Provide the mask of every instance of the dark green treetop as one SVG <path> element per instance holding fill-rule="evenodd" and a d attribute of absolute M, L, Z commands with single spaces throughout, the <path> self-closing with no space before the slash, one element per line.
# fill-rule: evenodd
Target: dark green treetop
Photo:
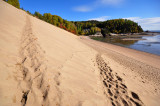
<path fill-rule="evenodd" d="M 14 6 L 19 9 L 20 7 L 19 0 L 6 0 L 8 3 Z"/>

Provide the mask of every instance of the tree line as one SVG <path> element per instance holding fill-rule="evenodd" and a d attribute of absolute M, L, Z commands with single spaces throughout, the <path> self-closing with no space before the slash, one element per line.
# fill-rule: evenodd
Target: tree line
<path fill-rule="evenodd" d="M 43 15 L 38 12 L 36 12 L 32 15 L 38 18 L 47 22 L 56 26 L 64 29 L 75 34 L 79 34 L 77 32 L 77 28 L 73 22 L 65 20 L 66 19 L 62 19 L 60 16 L 49 14 L 51 13 L 44 13 Z"/>
<path fill-rule="evenodd" d="M 14 6 L 19 9 L 20 7 L 20 5 L 19 0 L 2 0 Z"/>
<path fill-rule="evenodd" d="M 115 19 L 111 20 L 108 20 L 104 22 L 102 22 L 98 25 L 99 27 L 104 29 L 109 33 L 117 33 L 115 34 L 124 33 L 136 33 L 143 32 L 143 30 L 140 25 L 137 25 L 139 24 L 135 22 L 130 20 L 124 19 Z"/>
<path fill-rule="evenodd" d="M 25 11 L 29 14 L 34 16 L 51 24 L 64 29 L 68 31 L 77 35 L 92 35 L 98 32 L 101 32 L 102 34 L 117 33 L 115 34 L 126 33 L 136 33 L 143 32 L 143 30 L 140 25 L 137 25 L 139 24 L 130 20 L 124 19 L 116 19 L 108 20 L 103 22 L 95 21 L 97 20 L 83 21 L 68 21 L 64 19 L 59 16 L 50 14 L 51 13 L 44 13 L 43 15 L 38 12 L 36 12 L 33 14 L 32 14 L 28 11 L 27 11 L 22 8 L 21 9 Z M 10 4 L 16 7 L 16 8 L 20 8 L 19 0 L 3 0 Z"/>
<path fill-rule="evenodd" d="M 111 19 L 113 20 L 109 20 L 102 22 L 101 22 L 94 20 L 88 21 L 74 22 L 77 27 L 78 34 L 80 34 L 80 35 L 85 33 L 85 35 L 92 34 L 92 29 L 95 28 L 100 28 L 94 32 L 96 32 L 101 30 L 102 33 L 102 31 L 107 34 L 112 33 L 120 34 L 121 33 L 136 33 L 143 32 L 143 30 L 140 25 L 137 25 L 139 24 L 130 20 L 124 19 Z M 84 30 L 88 29 L 88 32 Z"/>

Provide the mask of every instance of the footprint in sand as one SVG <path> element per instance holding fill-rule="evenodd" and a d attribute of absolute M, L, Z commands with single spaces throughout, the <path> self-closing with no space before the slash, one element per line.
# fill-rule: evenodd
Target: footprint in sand
<path fill-rule="evenodd" d="M 96 60 L 98 67 L 100 71 L 100 75 L 104 85 L 104 93 L 113 106 L 132 106 L 130 105 L 142 106 L 144 105 L 142 101 L 141 101 L 137 93 L 131 91 L 131 92 L 129 91 L 127 86 L 125 84 L 123 80 L 119 75 L 118 77 L 118 74 L 113 72 L 113 70 L 108 66 L 107 65 L 104 61 L 102 57 L 99 55 L 97 55 Z M 130 92 L 132 97 L 129 97 L 129 94 Z"/>

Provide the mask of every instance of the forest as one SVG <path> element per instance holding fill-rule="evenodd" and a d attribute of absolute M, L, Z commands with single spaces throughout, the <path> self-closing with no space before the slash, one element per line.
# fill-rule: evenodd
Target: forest
<path fill-rule="evenodd" d="M 14 6 L 19 9 L 20 7 L 20 5 L 19 0 L 2 0 Z"/>
<path fill-rule="evenodd" d="M 130 20 L 124 19 L 114 19 L 101 22 L 99 21 L 94 20 L 84 21 L 68 21 L 65 19 L 64 19 L 57 15 L 53 15 L 50 13 L 46 13 L 42 14 L 38 12 L 36 12 L 33 14 L 28 11 L 27 11 L 22 8 L 21 9 L 25 11 L 29 14 L 44 21 L 61 28 L 70 32 L 77 35 L 92 35 L 96 33 L 96 32 L 100 32 L 104 35 L 106 35 L 110 33 L 114 33 L 118 34 L 125 33 L 138 33 L 143 32 L 143 30 L 140 25 L 137 25 L 139 24 Z M 5 1 L 19 9 L 20 9 L 20 7 L 19 0 L 3 0 Z"/>
<path fill-rule="evenodd" d="M 102 31 L 106 33 L 106 34 L 113 33 L 119 34 L 122 33 L 136 33 L 143 32 L 143 30 L 140 25 L 137 25 L 139 24 L 130 20 L 124 19 L 111 19 L 113 20 L 108 20 L 103 22 L 95 21 L 97 20 L 86 21 L 78 22 L 74 22 L 77 27 L 78 34 L 83 35 L 83 34 L 85 35 L 89 35 L 93 33 L 93 32 L 96 33 L 98 31 Z M 89 30 L 86 30 L 87 29 Z"/>
<path fill-rule="evenodd" d="M 44 13 L 43 15 L 38 12 L 36 12 L 33 14 L 32 15 L 38 18 L 47 22 L 56 26 L 64 29 L 75 34 L 79 34 L 77 32 L 77 28 L 75 24 L 73 22 L 65 20 L 66 19 L 62 19 L 60 16 L 49 14 L 51 13 Z"/>

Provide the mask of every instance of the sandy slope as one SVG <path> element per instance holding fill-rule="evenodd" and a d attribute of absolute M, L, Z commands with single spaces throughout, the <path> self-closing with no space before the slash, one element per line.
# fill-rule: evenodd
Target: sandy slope
<path fill-rule="evenodd" d="M 52 105 L 52 106 L 59 105 L 63 105 L 65 106 L 70 105 L 74 106 L 75 105 L 104 105 L 106 104 L 105 100 L 99 79 L 98 74 L 95 70 L 91 59 L 96 56 L 96 51 L 95 51 L 78 41 L 76 36 L 68 32 L 49 24 L 28 15 L 24 12 L 15 8 L 4 2 L 0 1 L 0 16 L 1 14 L 0 23 L 0 62 L 0 104 L 1 106 L 26 105 Z"/>
<path fill-rule="evenodd" d="M 116 104 L 119 105 L 139 105 L 158 106 L 160 102 L 158 98 L 160 97 L 159 88 L 159 65 L 155 62 L 159 62 L 158 57 L 154 56 L 147 58 L 148 54 L 143 54 L 139 51 L 140 55 L 136 55 L 129 52 L 125 55 L 123 50 L 129 50 L 125 48 L 120 52 L 118 47 L 111 45 L 106 48 L 102 48 L 103 45 L 88 39 L 82 39 L 70 33 L 29 15 L 23 11 L 19 10 L 8 4 L 0 0 L 0 106 L 21 106 L 19 105 L 28 106 L 78 106 L 108 106 Z M 143 59 L 139 60 L 138 56 L 140 56 L 144 55 Z M 147 63 L 149 60 L 153 60 L 153 62 Z M 115 51 L 111 50 L 113 47 Z M 148 71 L 145 71 L 147 67 Z"/>

